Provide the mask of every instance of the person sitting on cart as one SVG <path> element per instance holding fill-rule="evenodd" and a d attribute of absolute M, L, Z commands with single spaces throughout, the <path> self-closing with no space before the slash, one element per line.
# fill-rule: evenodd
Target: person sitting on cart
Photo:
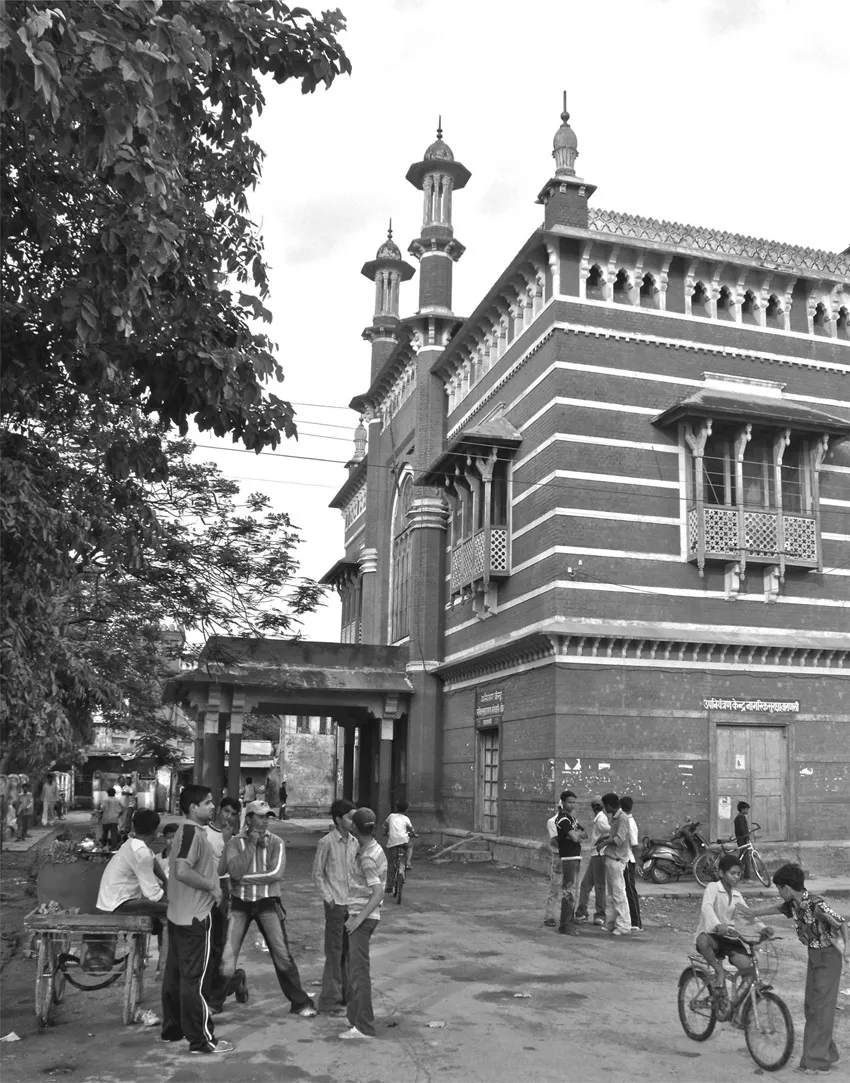
<path fill-rule="evenodd" d="M 725 974 L 722 959 L 727 958 L 740 972 L 743 978 L 752 977 L 754 973 L 751 960 L 740 939 L 736 924 L 741 919 L 749 923 L 757 921 L 737 887 L 743 872 L 740 860 L 735 854 L 726 854 L 718 861 L 719 881 L 710 884 L 704 889 L 695 940 L 697 950 L 716 972 L 712 990 L 722 1016 L 725 998 Z M 772 930 L 757 923 L 765 936 L 772 935 Z"/>
<path fill-rule="evenodd" d="M 167 904 L 161 880 L 155 869 L 155 857 L 151 847 L 156 839 L 160 821 L 159 815 L 154 810 L 137 810 L 133 816 L 132 825 L 134 833 L 111 858 L 104 872 L 97 897 L 97 910 L 102 913 L 124 913 L 146 915 L 154 918 L 154 932 L 161 933 L 161 923 L 166 914 Z"/>

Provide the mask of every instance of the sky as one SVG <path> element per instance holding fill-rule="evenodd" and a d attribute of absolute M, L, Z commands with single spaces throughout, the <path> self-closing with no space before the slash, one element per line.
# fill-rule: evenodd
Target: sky
<path fill-rule="evenodd" d="M 252 215 L 262 230 L 270 273 L 271 335 L 287 378 L 273 390 L 294 404 L 300 436 L 259 457 L 201 435 L 196 457 L 215 462 L 248 491 L 261 491 L 301 529 L 300 574 L 317 579 L 344 555 L 342 514 L 326 506 L 346 479 L 357 416 L 346 405 L 369 386 L 370 348 L 360 335 L 372 319 L 375 286 L 359 273 L 386 236 L 388 218 L 405 259 L 408 243 L 419 235 L 423 196 L 404 179 L 409 165 L 422 159 L 442 115 L 444 138 L 473 177 L 453 201 L 453 229 L 467 250 L 455 268 L 453 310 L 468 315 L 544 216 L 534 199 L 555 170 L 550 154 L 565 91 L 579 150 L 577 173 L 597 188 L 591 205 L 834 251 L 850 246 L 847 61 L 850 7 L 844 0 L 605 0 L 533 0 L 522 5 L 496 0 L 338 0 L 349 25 L 342 38 L 354 72 L 308 97 L 295 84 L 271 85 L 253 134 L 266 153 L 262 181 L 251 199 Z M 309 639 L 338 641 L 340 614 L 335 594 L 324 607 L 304 620 L 301 631 Z M 417 307 L 418 274 L 401 288 L 401 316 L 411 315 Z"/>

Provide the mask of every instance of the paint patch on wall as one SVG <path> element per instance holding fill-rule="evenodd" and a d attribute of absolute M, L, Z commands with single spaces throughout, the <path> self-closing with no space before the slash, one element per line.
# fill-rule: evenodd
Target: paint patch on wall
<path fill-rule="evenodd" d="M 598 765 L 598 770 L 610 769 L 610 763 L 604 762 L 599 762 Z"/>
<path fill-rule="evenodd" d="M 580 758 L 578 758 L 574 767 L 570 767 L 569 762 L 565 761 L 564 766 L 564 772 L 566 773 L 581 772 L 581 762 Z"/>
<path fill-rule="evenodd" d="M 810 776 L 814 773 L 813 769 L 808 767 L 800 768 L 799 774 L 802 776 Z"/>

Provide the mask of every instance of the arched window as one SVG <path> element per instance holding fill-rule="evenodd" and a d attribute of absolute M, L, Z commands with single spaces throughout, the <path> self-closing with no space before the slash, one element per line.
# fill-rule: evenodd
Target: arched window
<path fill-rule="evenodd" d="M 813 319 L 813 330 L 816 335 L 827 336 L 830 334 L 829 327 L 830 322 L 825 305 L 820 301 L 816 307 Z"/>
<path fill-rule="evenodd" d="M 627 304 L 631 303 L 630 289 L 631 284 L 628 272 L 622 268 L 617 273 L 613 287 L 613 299 L 616 303 Z"/>
<path fill-rule="evenodd" d="M 743 323 L 754 324 L 758 324 L 759 320 L 758 313 L 758 306 L 755 294 L 752 290 L 747 290 L 741 307 L 741 319 Z"/>
<path fill-rule="evenodd" d="M 727 286 L 723 285 L 719 292 L 717 303 L 717 314 L 718 318 L 732 321 L 735 319 L 734 306 L 734 300 L 731 289 Z"/>
<path fill-rule="evenodd" d="M 394 507 L 392 525 L 392 576 L 390 626 L 390 643 L 396 642 L 409 634 L 409 588 L 411 561 L 412 535 L 408 513 L 410 509 L 412 498 L 412 475 L 408 473 L 403 477 L 397 492 Z"/>
<path fill-rule="evenodd" d="M 774 293 L 769 298 L 765 315 L 766 326 L 784 329 L 784 314 L 782 306 L 778 296 Z"/>
<path fill-rule="evenodd" d="M 703 317 L 708 317 L 710 313 L 708 305 L 709 301 L 708 292 L 704 284 L 699 280 L 695 286 L 691 298 L 691 310 L 693 315 Z"/>
<path fill-rule="evenodd" d="M 640 303 L 641 307 L 656 308 L 658 304 L 657 299 L 658 290 L 655 278 L 650 272 L 643 276 L 640 292 Z"/>
<path fill-rule="evenodd" d="M 836 330 L 838 338 L 850 339 L 850 315 L 846 306 L 842 306 L 839 310 L 838 318 L 836 322 Z"/>
<path fill-rule="evenodd" d="M 605 279 L 601 268 L 597 263 L 591 267 L 586 280 L 586 296 L 590 299 L 601 300 L 605 300 Z"/>

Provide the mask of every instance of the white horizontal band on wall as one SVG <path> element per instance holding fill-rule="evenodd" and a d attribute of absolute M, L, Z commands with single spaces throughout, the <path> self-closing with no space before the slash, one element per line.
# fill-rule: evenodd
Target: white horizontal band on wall
<path fill-rule="evenodd" d="M 630 559 L 674 563 L 679 564 L 683 562 L 677 554 L 630 551 L 602 548 L 593 548 L 581 546 L 556 545 L 538 553 L 532 558 L 519 564 L 514 565 L 511 570 L 513 574 L 526 570 L 552 556 L 560 555 L 595 556 L 608 557 L 618 559 Z"/>
<path fill-rule="evenodd" d="M 570 517 L 598 519 L 669 526 L 678 528 L 681 520 L 677 517 L 656 516 L 592 509 L 586 509 L 571 507 L 557 507 L 522 527 L 512 532 L 512 539 L 518 538 L 553 518 L 560 517 Z"/>
<path fill-rule="evenodd" d="M 678 446 L 591 436 L 568 433 L 556 433 L 549 437 L 527 454 L 524 458 L 514 461 L 513 466 L 514 472 L 524 466 L 545 449 L 557 443 L 576 443 L 584 445 L 597 445 L 615 448 L 619 447 L 654 453 L 678 455 Z"/>
<path fill-rule="evenodd" d="M 626 475 L 617 475 L 583 471 L 555 470 L 546 475 L 539 481 L 530 486 L 522 493 L 512 499 L 511 505 L 514 506 L 542 487 L 557 479 L 594 481 L 600 483 L 680 490 L 680 482 L 643 478 Z"/>

